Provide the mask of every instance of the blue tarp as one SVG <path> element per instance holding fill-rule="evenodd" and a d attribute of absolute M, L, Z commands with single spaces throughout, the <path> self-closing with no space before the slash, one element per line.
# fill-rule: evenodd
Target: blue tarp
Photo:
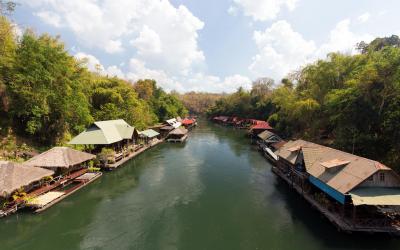
<path fill-rule="evenodd" d="M 313 176 L 309 176 L 309 181 L 314 185 L 333 198 L 342 204 L 346 203 L 345 202 L 345 195 L 339 192 L 326 184 Z"/>

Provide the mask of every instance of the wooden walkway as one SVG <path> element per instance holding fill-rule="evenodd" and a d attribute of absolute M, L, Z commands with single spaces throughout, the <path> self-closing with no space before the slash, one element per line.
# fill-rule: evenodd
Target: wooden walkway
<path fill-rule="evenodd" d="M 289 178 L 275 167 L 273 165 L 272 170 L 273 174 L 274 173 L 284 180 L 293 188 L 307 201 L 317 210 L 329 220 L 339 231 L 343 231 L 347 233 L 357 232 L 368 233 L 387 233 L 395 235 L 400 237 L 400 228 L 395 226 L 376 227 L 378 226 L 370 227 L 356 224 L 345 218 L 344 218 L 338 213 L 333 212 L 324 207 L 315 200 L 312 196 L 307 193 L 303 192 L 303 190 L 296 184 L 291 182 Z"/>
<path fill-rule="evenodd" d="M 123 158 L 120 160 L 116 162 L 111 164 L 107 164 L 104 168 L 110 170 L 116 169 L 125 163 L 138 155 L 142 153 L 148 149 L 153 147 L 165 141 L 162 139 L 157 139 L 157 141 L 150 143 L 150 144 L 143 147 L 132 153 L 128 156 Z"/>

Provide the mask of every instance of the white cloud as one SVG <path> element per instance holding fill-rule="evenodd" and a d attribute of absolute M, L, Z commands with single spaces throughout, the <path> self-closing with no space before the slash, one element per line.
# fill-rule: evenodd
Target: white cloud
<path fill-rule="evenodd" d="M 138 50 L 138 54 L 140 55 L 155 54 L 161 53 L 162 49 L 161 41 L 159 36 L 155 31 L 151 29 L 146 25 L 144 25 L 139 35 L 136 39 L 131 41 L 131 44 L 137 48 Z"/>
<path fill-rule="evenodd" d="M 165 71 L 152 69 L 147 68 L 146 63 L 136 58 L 131 58 L 129 64 L 129 71 L 126 75 L 128 79 L 134 82 L 140 79 L 153 79 L 157 81 L 159 85 L 160 85 L 168 91 L 175 89 L 175 90 L 179 91 L 183 91 L 184 87 L 177 81 L 168 75 Z"/>
<path fill-rule="evenodd" d="M 252 81 L 247 77 L 237 74 L 230 76 L 228 76 L 222 79 L 218 76 L 208 75 L 200 72 L 196 73 L 191 73 L 186 76 L 172 76 L 163 70 L 148 68 L 146 63 L 136 58 L 131 58 L 129 62 L 127 73 L 124 73 L 118 66 L 114 65 L 105 68 L 99 59 L 92 55 L 81 52 L 79 52 L 74 56 L 79 60 L 81 60 L 88 69 L 93 72 L 96 72 L 102 75 L 115 76 L 134 82 L 140 79 L 153 79 L 157 81 L 159 85 L 167 91 L 176 90 L 180 92 L 194 91 L 213 92 L 234 92 L 240 87 L 250 90 Z"/>
<path fill-rule="evenodd" d="M 185 6 L 181 5 L 176 7 L 167 0 L 71 0 L 67 1 L 61 0 L 38 0 L 34 1 L 22 0 L 26 4 L 39 11 L 37 16 L 45 22 L 56 27 L 61 27 L 72 32 L 79 43 L 79 47 L 86 49 L 99 49 L 104 52 L 111 54 L 124 52 L 134 59 L 130 64 L 136 66 L 133 71 L 131 66 L 129 71 L 124 74 L 115 68 L 101 68 L 102 72 L 111 72 L 117 75 L 123 75 L 127 78 L 152 77 L 164 83 L 168 88 L 176 87 L 182 90 L 186 90 L 186 83 L 192 76 L 203 72 L 206 67 L 204 54 L 198 45 L 198 32 L 204 27 L 204 23 L 190 12 Z M 94 64 L 101 64 L 89 55 L 89 62 L 88 67 L 95 71 Z"/>
<path fill-rule="evenodd" d="M 264 31 L 255 31 L 253 37 L 258 49 L 258 53 L 254 56 L 251 64 L 249 68 L 255 78 L 265 76 L 271 77 L 278 81 L 291 71 L 297 70 L 302 66 L 319 58 L 325 58 L 328 53 L 333 52 L 356 53 L 355 48 L 356 43 L 363 41 L 369 42 L 373 37 L 367 34 L 359 34 L 355 33 L 350 30 L 351 21 L 348 18 L 337 23 L 336 27 L 330 33 L 329 38 L 327 42 L 317 46 L 314 41 L 305 39 L 301 34 L 293 30 L 292 26 L 286 21 L 277 21 Z"/>
<path fill-rule="evenodd" d="M 47 23 L 56 27 L 62 26 L 73 32 L 82 47 L 90 48 L 97 48 L 111 54 L 119 53 L 127 49 L 126 43 L 130 42 L 137 50 L 137 57 L 153 67 L 159 68 L 172 73 L 186 73 L 192 70 L 192 67 L 203 67 L 205 59 L 203 52 L 198 47 L 198 31 L 203 28 L 204 23 L 196 17 L 183 5 L 175 7 L 167 0 L 84 0 L 71 0 L 67 1 L 61 0 L 40 0 L 34 1 L 22 0 L 28 5 L 41 11 L 36 15 Z"/>
<path fill-rule="evenodd" d="M 42 11 L 35 13 L 35 15 L 42 19 L 44 22 L 55 27 L 60 27 L 61 25 L 61 19 L 59 15 L 53 12 L 47 11 Z"/>
<path fill-rule="evenodd" d="M 367 12 L 361 15 L 357 18 L 360 23 L 364 23 L 368 21 L 370 18 L 370 14 L 371 13 Z"/>
<path fill-rule="evenodd" d="M 287 8 L 289 11 L 293 11 L 295 9 L 296 5 L 299 0 L 234 0 L 234 5 L 228 9 L 228 13 L 237 13 L 232 11 L 236 8 L 241 8 L 245 16 L 252 17 L 256 21 L 263 21 L 272 20 L 276 18 L 283 8 Z"/>
<path fill-rule="evenodd" d="M 298 68 L 306 62 L 312 60 L 313 53 L 316 49 L 316 44 L 312 41 L 308 41 L 303 38 L 301 34 L 293 30 L 290 24 L 286 21 L 277 21 L 264 31 L 255 31 L 253 37 L 258 49 L 258 54 L 253 57 L 253 61 L 249 68 L 256 76 L 269 76 L 277 79 L 291 70 Z"/>
<path fill-rule="evenodd" d="M 104 48 L 106 52 L 111 54 L 121 52 L 124 50 L 122 46 L 122 44 L 120 40 L 109 40 L 105 43 L 105 47 Z"/>
<path fill-rule="evenodd" d="M 115 65 L 113 65 L 108 67 L 104 70 L 104 71 L 106 75 L 110 76 L 114 76 L 124 79 L 125 77 L 125 75 L 120 68 Z"/>
<path fill-rule="evenodd" d="M 229 14 L 233 16 L 236 16 L 238 13 L 238 8 L 235 6 L 231 5 L 228 9 L 227 11 L 228 13 Z"/>
<path fill-rule="evenodd" d="M 316 57 L 321 58 L 325 57 L 327 53 L 334 52 L 341 52 L 353 54 L 357 53 L 355 46 L 358 42 L 363 41 L 368 42 L 372 40 L 373 36 L 366 34 L 359 34 L 355 33 L 350 30 L 351 21 L 350 19 L 346 19 L 337 23 L 334 29 L 330 31 L 329 41 L 320 46 L 316 53 Z"/>
<path fill-rule="evenodd" d="M 205 73 L 190 73 L 189 75 L 177 77 L 175 76 L 171 76 L 163 70 L 159 70 L 147 68 L 146 63 L 137 59 L 133 58 L 130 61 L 129 68 L 130 72 L 126 74 L 127 79 L 134 81 L 141 79 L 153 79 L 157 81 L 161 87 L 168 91 L 175 90 L 182 92 L 192 91 L 215 92 L 234 92 L 241 86 L 247 89 L 251 89 L 251 80 L 247 77 L 236 74 L 236 75 L 226 77 L 223 79 L 217 76 L 204 74 Z"/>
<path fill-rule="evenodd" d="M 81 52 L 75 54 L 75 58 L 83 62 L 83 63 L 90 71 L 98 73 L 102 75 L 107 75 L 111 77 L 116 76 L 121 78 L 125 78 L 124 74 L 120 68 L 114 65 L 110 66 L 106 68 L 101 64 L 100 60 L 95 57 L 95 56 Z"/>
<path fill-rule="evenodd" d="M 90 71 L 95 72 L 99 72 L 104 71 L 104 67 L 96 57 L 92 55 L 81 52 L 78 53 L 74 55 L 75 58 L 83 62 L 84 62 L 84 64 Z"/>

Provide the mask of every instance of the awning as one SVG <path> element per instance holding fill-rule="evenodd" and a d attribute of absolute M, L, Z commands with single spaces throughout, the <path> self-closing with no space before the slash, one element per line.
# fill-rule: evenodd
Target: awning
<path fill-rule="evenodd" d="M 370 188 L 366 187 L 364 188 L 358 188 L 351 191 L 350 194 L 352 198 L 353 203 L 355 206 L 364 205 L 373 205 L 377 206 L 380 205 L 385 206 L 383 205 L 392 206 L 400 206 L 400 188 L 388 188 L 372 187 Z"/>
<path fill-rule="evenodd" d="M 266 147 L 265 150 L 274 160 L 278 160 L 278 157 L 270 148 Z"/>
<path fill-rule="evenodd" d="M 138 134 L 144 135 L 146 137 L 151 138 L 155 137 L 159 135 L 159 133 L 151 129 L 147 129 L 147 130 L 141 132 Z"/>

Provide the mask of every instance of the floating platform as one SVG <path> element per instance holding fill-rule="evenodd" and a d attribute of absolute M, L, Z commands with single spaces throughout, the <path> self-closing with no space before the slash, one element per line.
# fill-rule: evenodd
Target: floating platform
<path fill-rule="evenodd" d="M 142 147 L 136 151 L 131 153 L 127 156 L 116 162 L 111 164 L 107 164 L 103 167 L 108 170 L 112 170 L 117 168 L 119 167 L 136 156 L 142 153 L 148 149 L 153 147 L 159 144 L 165 140 L 163 140 L 157 139 L 156 141 L 152 142 L 147 145 L 143 147 Z"/>
<path fill-rule="evenodd" d="M 373 226 L 369 227 L 364 225 L 359 225 L 347 219 L 342 217 L 341 214 L 333 212 L 329 210 L 321 205 L 310 195 L 302 190 L 299 186 L 294 183 L 284 174 L 276 167 L 272 166 L 272 172 L 274 173 L 286 182 L 295 190 L 307 201 L 311 204 L 311 206 L 317 210 L 323 215 L 340 231 L 348 233 L 354 233 L 358 232 L 363 233 L 383 233 L 390 234 L 396 236 L 400 236 L 400 227 L 394 225 L 392 226 L 379 227 Z"/>
<path fill-rule="evenodd" d="M 79 176 L 74 179 L 72 179 L 55 189 L 45 193 L 37 196 L 28 201 L 26 205 L 27 206 L 34 209 L 34 213 L 39 213 L 47 209 L 61 201 L 82 188 L 87 185 L 96 180 L 102 176 L 102 172 L 97 172 L 95 173 L 85 173 Z"/>
<path fill-rule="evenodd" d="M 167 139 L 168 142 L 179 143 L 185 142 L 187 140 L 188 136 L 187 134 L 182 137 L 180 138 L 171 138 Z"/>

